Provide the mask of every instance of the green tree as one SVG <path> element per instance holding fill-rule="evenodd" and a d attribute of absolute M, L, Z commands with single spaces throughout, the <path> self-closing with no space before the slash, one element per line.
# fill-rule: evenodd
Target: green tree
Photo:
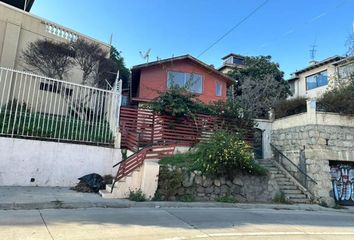
<path fill-rule="evenodd" d="M 119 51 L 113 46 L 111 46 L 110 53 L 110 58 L 108 59 L 104 59 L 104 60 L 100 62 L 99 71 L 99 80 L 98 85 L 99 87 L 106 86 L 106 79 L 112 86 L 116 78 L 116 74 L 119 69 L 120 78 L 123 82 L 122 84 L 122 88 L 125 89 L 129 88 L 130 74 L 130 70 L 125 66 L 124 59 Z"/>
<path fill-rule="evenodd" d="M 261 117 L 266 115 L 270 107 L 271 107 L 278 101 L 286 98 L 291 94 L 288 83 L 284 79 L 284 73 L 279 68 L 279 64 L 272 61 L 271 56 L 258 56 L 254 57 L 246 57 L 244 68 L 237 69 L 228 74 L 236 80 L 234 95 L 235 99 L 245 111 L 249 112 L 254 117 Z"/>

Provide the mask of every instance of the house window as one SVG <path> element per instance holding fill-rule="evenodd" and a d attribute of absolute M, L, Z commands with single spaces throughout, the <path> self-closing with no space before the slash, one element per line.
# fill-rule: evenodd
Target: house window
<path fill-rule="evenodd" d="M 307 90 L 310 90 L 319 87 L 324 86 L 328 84 L 328 81 L 327 70 L 325 71 L 323 71 L 310 76 L 306 77 L 306 84 Z"/>
<path fill-rule="evenodd" d="M 202 75 L 191 73 L 169 71 L 168 74 L 167 84 L 168 88 L 172 87 L 173 86 L 185 87 L 186 88 L 190 91 L 196 93 L 202 93 L 203 78 Z"/>
<path fill-rule="evenodd" d="M 41 82 L 39 88 L 43 91 L 47 91 L 55 93 L 60 93 L 60 88 L 57 84 L 53 84 L 45 83 Z M 74 89 L 66 88 L 64 89 L 63 89 L 66 96 L 72 96 L 73 90 Z"/>
<path fill-rule="evenodd" d="M 233 63 L 239 65 L 244 65 L 244 60 L 243 59 L 234 57 L 233 59 Z"/>
<path fill-rule="evenodd" d="M 354 63 L 351 63 L 346 65 L 340 66 L 338 68 L 338 74 L 340 79 L 344 78 L 344 79 L 349 77 L 354 74 Z"/>
<path fill-rule="evenodd" d="M 215 90 L 216 94 L 216 96 L 222 96 L 222 85 L 218 82 L 216 82 Z"/>

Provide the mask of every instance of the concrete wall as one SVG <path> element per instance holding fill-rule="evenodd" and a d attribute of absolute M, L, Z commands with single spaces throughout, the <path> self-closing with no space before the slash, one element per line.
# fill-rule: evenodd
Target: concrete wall
<path fill-rule="evenodd" d="M 347 116 L 331 113 L 316 112 L 314 108 L 316 105 L 308 101 L 308 112 L 275 120 L 273 123 L 271 135 L 271 142 L 296 164 L 300 165 L 299 159 L 300 151 L 304 152 L 306 168 L 307 174 L 319 184 L 315 185 L 313 183 L 310 187 L 315 196 L 333 205 L 332 188 L 329 161 L 354 162 L 354 116 Z"/>
<path fill-rule="evenodd" d="M 9 138 L 0 137 L 0 185 L 5 186 L 13 185 L 26 186 L 73 186 L 78 182 L 77 178 L 90 173 L 97 173 L 101 175 L 112 174 L 116 174 L 116 169 L 112 169 L 113 165 L 122 159 L 120 149 L 116 149 L 94 146 L 64 143 L 50 142 L 33 140 Z M 32 177 L 35 181 L 31 182 Z"/>
<path fill-rule="evenodd" d="M 262 130 L 262 142 L 263 158 L 271 158 L 272 156 L 272 151 L 270 145 L 270 139 L 272 127 L 272 122 L 271 120 L 259 119 L 255 119 L 256 124 L 256 128 Z"/>
<path fill-rule="evenodd" d="M 27 48 L 28 44 L 39 39 L 49 39 L 54 41 L 65 42 L 69 41 L 65 34 L 70 34 L 79 38 L 82 38 L 90 42 L 98 43 L 105 51 L 109 52 L 110 47 L 109 45 L 57 24 L 18 9 L 4 3 L 0 1 L 0 66 L 4 67 L 13 68 L 19 70 L 24 70 L 29 67 L 26 66 L 21 58 L 22 51 Z M 82 72 L 76 65 L 69 73 L 67 77 L 71 82 L 81 83 L 82 76 Z M 49 26 L 55 27 L 59 31 L 49 31 Z"/>

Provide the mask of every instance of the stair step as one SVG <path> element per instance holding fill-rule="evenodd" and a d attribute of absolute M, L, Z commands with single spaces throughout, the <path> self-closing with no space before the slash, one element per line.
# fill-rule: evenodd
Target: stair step
<path fill-rule="evenodd" d="M 291 199 L 290 202 L 300 204 L 300 203 L 305 204 L 309 204 L 312 202 L 308 199 Z"/>
<path fill-rule="evenodd" d="M 112 184 L 106 184 L 106 186 L 105 190 L 109 192 L 113 191 L 112 190 Z"/>
<path fill-rule="evenodd" d="M 283 185 L 279 186 L 280 188 L 280 190 L 296 190 L 299 188 L 297 186 L 293 185 Z"/>
<path fill-rule="evenodd" d="M 286 197 L 292 200 L 295 199 L 307 199 L 307 196 L 304 194 L 285 194 Z"/>
<path fill-rule="evenodd" d="M 293 184 L 295 183 L 288 181 L 283 181 L 279 182 L 280 181 L 277 182 L 279 186 L 297 186 Z"/>
<path fill-rule="evenodd" d="M 282 176 L 283 177 L 275 177 L 278 182 L 290 182 L 290 179 L 286 177 Z"/>
<path fill-rule="evenodd" d="M 285 195 L 286 193 L 287 195 L 292 194 L 303 194 L 303 192 L 297 189 L 282 189 L 282 193 L 283 191 Z"/>
<path fill-rule="evenodd" d="M 114 196 L 110 191 L 104 190 L 99 190 L 99 194 L 104 198 L 114 198 Z"/>

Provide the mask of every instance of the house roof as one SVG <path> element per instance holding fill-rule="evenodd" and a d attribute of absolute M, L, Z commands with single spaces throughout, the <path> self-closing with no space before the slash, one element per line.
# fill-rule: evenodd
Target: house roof
<path fill-rule="evenodd" d="M 234 79 L 218 71 L 218 70 L 190 55 L 184 55 L 180 56 L 164 59 L 151 62 L 143 64 L 133 66 L 131 70 L 133 71 L 136 70 L 153 66 L 161 64 L 170 63 L 176 61 L 189 60 L 204 68 L 217 75 L 223 79 L 230 84 L 234 83 L 235 81 Z"/>
<path fill-rule="evenodd" d="M 344 64 L 349 62 L 354 61 L 354 56 L 350 56 L 343 58 L 340 60 L 333 63 L 333 65 L 337 65 Z"/>
<path fill-rule="evenodd" d="M 287 79 L 288 82 L 297 80 L 300 78 L 296 76 L 294 77 L 290 77 L 292 78 Z"/>
<path fill-rule="evenodd" d="M 35 0 L 27 0 L 27 3 L 26 0 L 0 0 L 0 1 L 13 6 L 22 10 L 24 10 L 25 3 L 26 3 L 26 7 L 25 11 L 29 12 Z"/>
<path fill-rule="evenodd" d="M 330 57 L 318 62 L 300 70 L 296 71 L 295 74 L 300 74 L 308 71 L 322 66 L 333 62 L 337 62 L 339 60 L 343 58 L 343 57 L 336 55 L 331 57 Z"/>
<path fill-rule="evenodd" d="M 227 55 L 222 58 L 222 60 L 224 60 L 231 56 L 237 57 L 240 58 L 246 58 L 243 56 L 238 54 L 232 53 L 231 53 Z"/>

